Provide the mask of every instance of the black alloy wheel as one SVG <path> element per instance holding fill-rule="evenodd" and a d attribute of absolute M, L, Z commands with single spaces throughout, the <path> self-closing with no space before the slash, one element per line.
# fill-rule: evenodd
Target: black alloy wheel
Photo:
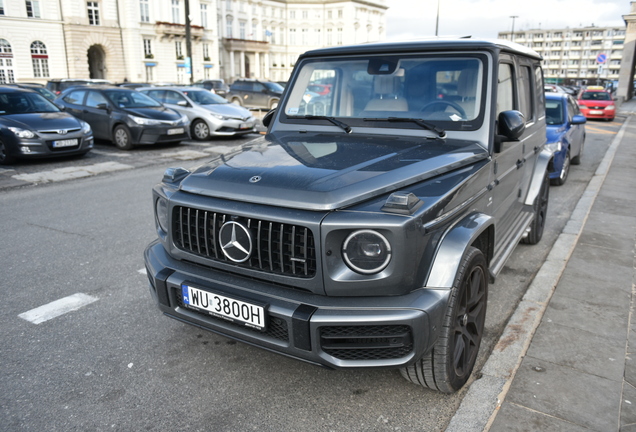
<path fill-rule="evenodd" d="M 10 156 L 7 149 L 5 145 L 1 140 L 0 143 L 0 164 L 4 164 L 7 165 L 11 164 L 15 161 L 14 157 Z"/>

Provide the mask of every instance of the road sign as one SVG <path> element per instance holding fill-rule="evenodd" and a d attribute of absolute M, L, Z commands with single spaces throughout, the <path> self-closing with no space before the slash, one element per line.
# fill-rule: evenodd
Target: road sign
<path fill-rule="evenodd" d="M 602 64 L 606 62 L 607 58 L 606 54 L 602 53 L 599 53 L 596 59 L 599 64 Z"/>

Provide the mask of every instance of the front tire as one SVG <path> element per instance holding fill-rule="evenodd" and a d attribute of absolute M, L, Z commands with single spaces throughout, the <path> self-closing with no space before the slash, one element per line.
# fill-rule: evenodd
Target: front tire
<path fill-rule="evenodd" d="M 113 131 L 113 141 L 116 147 L 122 150 L 129 150 L 133 147 L 131 134 L 128 128 L 124 125 L 120 124 L 115 127 Z"/>
<path fill-rule="evenodd" d="M 0 142 L 0 164 L 9 165 L 14 163 L 15 162 L 15 158 L 14 157 L 9 155 L 8 152 L 6 145 L 1 141 Z"/>
<path fill-rule="evenodd" d="M 533 221 L 530 226 L 530 230 L 527 235 L 527 236 L 522 239 L 522 243 L 532 245 L 536 244 L 541 240 L 545 225 L 545 221 L 547 216 L 549 195 L 549 177 L 547 171 L 546 172 L 538 195 L 535 199 L 533 206 L 535 215 Z"/>
<path fill-rule="evenodd" d="M 452 288 L 440 335 L 432 350 L 414 364 L 400 370 L 403 377 L 409 381 L 445 393 L 452 393 L 458 390 L 467 382 L 474 367 L 484 330 L 487 303 L 488 281 L 488 273 L 486 259 L 481 251 L 473 247 L 469 247 L 464 254 Z"/>
<path fill-rule="evenodd" d="M 210 129 L 207 123 L 204 120 L 198 119 L 191 124 L 192 135 L 196 140 L 203 141 L 208 140 L 210 136 Z"/>

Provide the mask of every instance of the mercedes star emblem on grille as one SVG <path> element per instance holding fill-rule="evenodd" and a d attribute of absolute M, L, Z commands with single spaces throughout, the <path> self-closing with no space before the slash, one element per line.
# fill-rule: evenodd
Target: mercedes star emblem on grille
<path fill-rule="evenodd" d="M 233 221 L 229 221 L 222 226 L 219 232 L 219 239 L 223 253 L 229 259 L 234 262 L 241 263 L 247 261 L 251 255 L 252 251 L 252 240 L 251 235 L 248 229 L 240 223 Z"/>

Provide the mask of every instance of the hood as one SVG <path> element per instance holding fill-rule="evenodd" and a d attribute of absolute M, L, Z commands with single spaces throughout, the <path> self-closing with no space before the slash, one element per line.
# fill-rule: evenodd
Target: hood
<path fill-rule="evenodd" d="M 65 112 L 47 112 L 45 113 L 34 113 L 16 114 L 0 116 L 0 121 L 3 125 L 25 129 L 39 131 L 58 130 L 67 129 L 65 130 L 81 128 L 81 124 L 78 119 L 74 117 L 70 114 Z"/>
<path fill-rule="evenodd" d="M 246 109 L 240 106 L 230 103 L 220 104 L 199 105 L 203 108 L 212 112 L 212 113 L 234 118 L 243 119 L 247 119 L 253 115 Z"/>
<path fill-rule="evenodd" d="M 182 116 L 175 111 L 171 109 L 164 106 L 158 107 L 129 108 L 125 108 L 124 111 L 135 116 L 158 120 L 164 120 L 175 121 L 180 119 Z"/>
<path fill-rule="evenodd" d="M 296 135 L 278 138 L 269 135 L 252 141 L 233 154 L 222 155 L 199 167 L 181 182 L 180 189 L 191 193 L 246 202 L 266 204 L 290 208 L 316 210 L 331 210 L 346 207 L 389 192 L 404 188 L 421 181 L 487 158 L 488 151 L 476 143 L 468 141 L 394 137 L 335 134 Z"/>

